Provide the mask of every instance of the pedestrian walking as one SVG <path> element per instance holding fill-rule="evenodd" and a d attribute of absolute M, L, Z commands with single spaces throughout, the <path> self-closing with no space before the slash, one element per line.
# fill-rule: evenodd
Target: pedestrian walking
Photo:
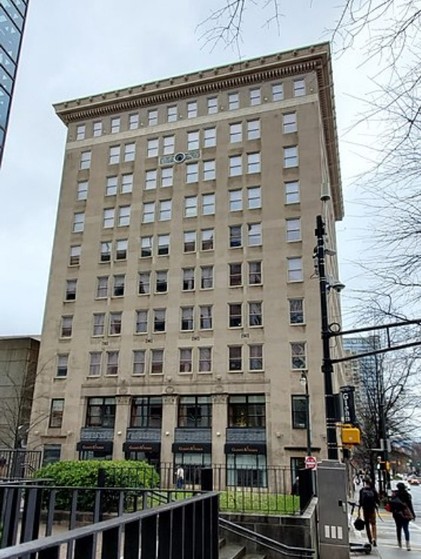
<path fill-rule="evenodd" d="M 184 484 L 184 470 L 182 466 L 180 465 L 179 465 L 176 471 L 176 488 L 178 489 L 182 489 Z"/>
<path fill-rule="evenodd" d="M 399 547 L 402 548 L 402 530 L 404 533 L 407 551 L 411 551 L 410 543 L 409 522 L 415 519 L 415 514 L 412 502 L 412 497 L 406 489 L 404 483 L 401 482 L 397 484 L 397 490 L 393 493 L 390 501 L 391 509 L 396 527 L 397 542 Z"/>
<path fill-rule="evenodd" d="M 377 546 L 377 535 L 376 514 L 379 503 L 379 497 L 377 492 L 372 483 L 370 478 L 366 478 L 364 481 L 364 487 L 360 490 L 358 516 L 360 518 L 361 508 L 363 512 L 363 518 L 365 525 L 367 536 L 370 543 L 375 547 Z"/>
<path fill-rule="evenodd" d="M 353 498 L 355 503 L 359 503 L 359 495 L 364 483 L 364 476 L 362 471 L 358 471 L 355 475 L 353 479 L 353 487 L 354 493 Z"/>

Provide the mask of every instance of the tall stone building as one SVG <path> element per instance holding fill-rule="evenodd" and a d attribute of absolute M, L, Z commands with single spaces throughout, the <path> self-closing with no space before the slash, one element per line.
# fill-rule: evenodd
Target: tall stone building
<path fill-rule="evenodd" d="M 47 459 L 125 458 L 146 459 L 153 463 L 227 467 L 229 484 L 241 483 L 241 468 L 255 472 L 253 483 L 264 484 L 266 465 L 300 465 L 306 453 L 306 399 L 300 376 L 307 374 L 310 396 L 312 451 L 318 458 L 327 455 L 321 356 L 319 285 L 313 257 L 316 215 L 322 214 L 326 224 L 328 248 L 335 249 L 335 223 L 343 214 L 329 44 L 322 44 L 57 104 L 55 110 L 68 129 L 64 166 L 36 390 L 50 395 L 50 416 L 31 437 L 32 448 L 43 448 Z M 331 321 L 340 320 L 338 294 L 332 290 L 328 296 Z M 337 278 L 337 261 L 333 250 L 327 261 L 329 275 Z"/>

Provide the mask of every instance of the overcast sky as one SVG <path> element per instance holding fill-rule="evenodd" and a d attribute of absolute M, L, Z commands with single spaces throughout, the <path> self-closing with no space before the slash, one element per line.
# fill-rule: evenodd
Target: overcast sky
<path fill-rule="evenodd" d="M 224 64 L 238 60 L 238 52 L 219 43 L 213 50 L 200 42 L 200 32 L 196 28 L 222 0 L 88 0 L 31 0 L 2 169 L 0 173 L 1 200 L 0 241 L 2 249 L 2 272 L 0 276 L 0 335 L 37 334 L 41 332 L 66 134 L 66 128 L 55 115 L 52 105 L 57 102 Z M 346 219 L 338 225 L 340 245 L 341 281 L 347 284 L 348 292 L 362 287 L 363 277 L 352 264 L 364 246 L 364 237 L 356 216 L 359 212 L 358 195 L 351 181 L 363 163 L 356 146 L 361 141 L 349 129 L 363 110 L 359 101 L 370 88 L 362 53 L 358 46 L 340 57 L 335 54 L 333 65 Z M 279 35 L 275 25 L 266 28 L 263 23 L 273 14 L 255 7 L 246 15 L 241 52 L 241 58 L 251 58 L 327 40 L 340 12 L 341 0 L 283 0 Z"/>

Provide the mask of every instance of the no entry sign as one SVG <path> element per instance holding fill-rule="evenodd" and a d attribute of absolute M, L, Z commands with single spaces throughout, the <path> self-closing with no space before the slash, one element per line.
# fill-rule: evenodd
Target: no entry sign
<path fill-rule="evenodd" d="M 308 469 L 317 469 L 317 461 L 315 457 L 311 456 L 306 456 L 305 459 L 305 468 Z"/>

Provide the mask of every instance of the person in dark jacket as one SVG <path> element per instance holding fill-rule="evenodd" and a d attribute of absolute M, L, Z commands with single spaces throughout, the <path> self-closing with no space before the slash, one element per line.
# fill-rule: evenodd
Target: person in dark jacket
<path fill-rule="evenodd" d="M 397 484 L 397 489 L 393 494 L 390 502 L 391 506 L 391 510 L 395 522 L 398 546 L 402 548 L 402 529 L 405 536 L 407 550 L 410 551 L 410 541 L 409 526 L 410 518 L 408 518 L 406 512 L 408 508 L 414 520 L 415 516 L 411 496 L 406 489 L 404 483 L 401 482 Z"/>
<path fill-rule="evenodd" d="M 360 490 L 358 516 L 360 516 L 361 508 L 363 512 L 363 517 L 365 524 L 367 536 L 370 543 L 375 547 L 377 546 L 377 537 L 376 514 L 377 509 L 379 505 L 379 496 L 369 477 L 364 480 L 364 487 Z"/>

